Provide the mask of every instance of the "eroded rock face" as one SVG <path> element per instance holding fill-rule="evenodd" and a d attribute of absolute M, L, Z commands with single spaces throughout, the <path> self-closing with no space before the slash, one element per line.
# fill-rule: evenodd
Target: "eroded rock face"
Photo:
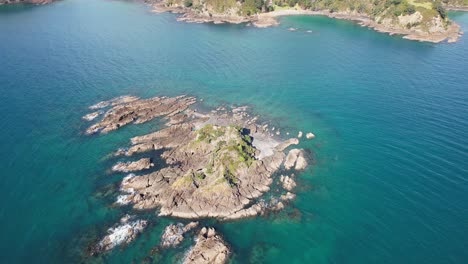
<path fill-rule="evenodd" d="M 184 234 L 189 231 L 198 226 L 198 222 L 190 222 L 190 223 L 184 226 L 182 223 L 172 224 L 166 227 L 163 234 L 161 238 L 161 246 L 165 248 L 170 247 L 174 247 L 178 245 L 182 242 L 184 238 Z"/>
<path fill-rule="evenodd" d="M 119 245 L 123 244 L 127 244 L 134 240 L 137 236 L 147 225 L 147 221 L 143 220 L 133 220 L 133 216 L 126 215 L 120 219 L 120 223 L 115 225 L 114 227 L 108 229 L 108 234 L 96 245 L 91 249 L 90 255 L 95 255 L 103 252 L 108 251 Z"/>
<path fill-rule="evenodd" d="M 131 172 L 138 171 L 151 168 L 151 167 L 155 165 L 152 163 L 150 158 L 142 158 L 142 159 L 132 162 L 120 162 L 113 166 L 111 170 L 118 172 Z"/>
<path fill-rule="evenodd" d="M 204 264 L 208 263 L 217 264 L 221 264 L 226 263 L 229 255 L 230 251 L 226 243 L 216 232 L 214 228 L 208 228 L 204 227 L 199 233 L 196 239 L 196 243 L 194 247 L 189 251 L 187 256 L 183 263 L 186 264 Z"/>

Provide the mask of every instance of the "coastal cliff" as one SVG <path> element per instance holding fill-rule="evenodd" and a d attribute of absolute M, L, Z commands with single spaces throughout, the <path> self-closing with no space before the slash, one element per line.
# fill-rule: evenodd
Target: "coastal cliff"
<path fill-rule="evenodd" d="M 448 19 L 447 10 L 464 10 L 468 5 L 468 0 L 447 0 L 439 1 L 417 0 L 385 0 L 381 1 L 361 0 L 347 0 L 343 1 L 323 0 L 245 0 L 241 1 L 229 0 L 146 0 L 153 5 L 155 12 L 171 12 L 183 14 L 177 20 L 182 21 L 200 23 L 206 22 L 221 23 L 250 23 L 258 27 L 267 27 L 277 25 L 276 17 L 288 15 L 322 15 L 339 19 L 351 20 L 380 32 L 403 35 L 407 39 L 439 43 L 443 41 L 456 42 L 461 34 L 460 26 Z"/>

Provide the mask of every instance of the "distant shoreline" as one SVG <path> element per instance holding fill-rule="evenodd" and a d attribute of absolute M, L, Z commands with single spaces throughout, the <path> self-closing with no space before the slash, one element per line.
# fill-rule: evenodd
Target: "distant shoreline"
<path fill-rule="evenodd" d="M 161 3 L 152 4 L 153 12 L 157 13 L 172 12 L 170 13 L 182 14 L 176 20 L 191 23 L 212 23 L 216 24 L 229 23 L 233 24 L 250 23 L 254 26 L 260 28 L 270 27 L 279 25 L 277 18 L 283 16 L 303 15 L 318 16 L 326 16 L 330 18 L 353 21 L 364 27 L 370 28 L 378 32 L 385 33 L 392 35 L 402 35 L 404 39 L 413 40 L 423 42 L 440 43 L 446 41 L 449 43 L 453 43 L 457 41 L 463 33 L 459 25 L 453 22 L 450 24 L 445 32 L 436 32 L 432 33 L 409 29 L 405 29 L 379 24 L 366 15 L 353 12 L 331 12 L 327 10 L 321 11 L 316 11 L 300 9 L 287 9 L 258 14 L 250 16 L 236 16 L 214 15 L 209 16 L 198 14 L 189 8 L 181 7 L 168 7 Z M 448 7 L 449 10 L 468 11 L 468 8 L 456 7 Z"/>
<path fill-rule="evenodd" d="M 20 4 L 27 4 L 38 5 L 42 5 L 49 4 L 55 1 L 56 0 L 26 0 L 22 1 L 18 0 L 0 0 L 0 6 L 3 5 Z"/>

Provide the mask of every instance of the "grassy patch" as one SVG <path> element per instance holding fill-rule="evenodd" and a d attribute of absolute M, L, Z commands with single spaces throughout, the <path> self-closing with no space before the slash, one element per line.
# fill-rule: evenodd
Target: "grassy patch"
<path fill-rule="evenodd" d="M 432 9 L 433 7 L 432 3 L 428 1 L 414 0 L 408 0 L 408 3 L 417 7 L 421 7 L 427 9 Z"/>

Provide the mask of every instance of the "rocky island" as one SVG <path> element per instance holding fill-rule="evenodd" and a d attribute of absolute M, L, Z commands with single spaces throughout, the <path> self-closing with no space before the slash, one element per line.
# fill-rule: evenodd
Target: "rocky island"
<path fill-rule="evenodd" d="M 407 39 L 437 43 L 443 41 L 456 42 L 462 33 L 460 27 L 447 17 L 447 9 L 458 10 L 465 10 L 468 5 L 468 0 L 438 0 L 434 1 L 422 0 L 384 0 L 380 1 L 360 0 L 335 1 L 331 0 L 294 0 L 290 1 L 280 0 L 271 0 L 267 1 L 257 0 L 245 0 L 241 1 L 231 0 L 224 1 L 210 0 L 145 0 L 153 6 L 155 12 L 169 12 L 180 13 L 179 21 L 201 23 L 205 22 L 222 23 L 249 23 L 258 27 L 267 27 L 277 25 L 276 17 L 290 15 L 321 15 L 339 19 L 351 20 L 380 32 L 403 35 Z"/>
<path fill-rule="evenodd" d="M 157 166 L 152 172 L 137 175 L 129 173 L 120 184 L 120 194 L 115 203 L 122 205 L 130 205 L 137 210 L 155 209 L 159 216 L 193 219 L 215 218 L 222 221 L 262 215 L 267 212 L 282 210 L 289 201 L 296 197 L 292 192 L 296 185 L 292 171 L 303 171 L 308 165 L 307 151 L 290 147 L 299 143 L 299 138 L 281 139 L 279 128 L 268 128 L 268 124 L 258 124 L 259 116 L 252 116 L 246 112 L 246 107 L 220 108 L 203 113 L 192 106 L 197 102 L 196 98 L 187 96 L 167 97 L 157 97 L 146 99 L 130 96 L 124 96 L 95 104 L 90 108 L 100 120 L 86 130 L 85 134 L 103 134 L 111 132 L 131 123 L 140 124 L 161 117 L 165 123 L 164 127 L 148 134 L 131 138 L 129 146 L 115 151 L 114 156 L 130 159 L 134 156 L 159 151 L 163 166 Z M 196 244 L 187 255 L 184 263 L 223 263 L 227 260 L 230 250 L 222 238 L 211 228 L 202 228 L 197 237 Z M 103 238 L 93 249 L 94 254 L 112 249 L 115 245 L 131 241 L 146 225 L 146 220 L 131 220 L 123 219 L 120 226 L 109 229 L 110 234 Z M 164 232 L 161 239 L 162 248 L 175 247 L 183 240 L 185 233 L 198 226 L 197 221 L 184 225 L 180 223 L 169 225 Z M 119 162 L 111 168 L 116 172 L 138 172 L 152 168 L 154 164 L 150 158 L 142 158 L 133 161 Z M 262 198 L 275 180 L 283 191 L 266 199 Z M 280 170 L 291 175 L 277 175 Z"/>

